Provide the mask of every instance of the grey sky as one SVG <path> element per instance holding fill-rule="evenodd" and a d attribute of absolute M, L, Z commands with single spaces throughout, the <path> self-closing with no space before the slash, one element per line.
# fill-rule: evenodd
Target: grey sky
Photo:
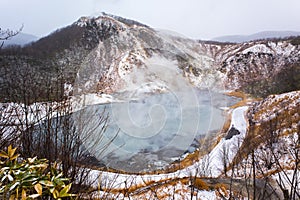
<path fill-rule="evenodd" d="M 260 31 L 273 30 L 283 30 L 300 31 L 300 0 L 47 0 L 0 0 L 0 27 L 14 29 L 24 24 L 24 32 L 33 34 L 39 36 L 43 36 L 59 28 L 72 23 L 82 16 L 93 15 L 97 15 L 101 12 L 105 12 L 136 20 L 156 28 L 172 30 L 192 38 L 203 39 L 209 39 L 217 36 L 237 34 L 252 34 Z"/>

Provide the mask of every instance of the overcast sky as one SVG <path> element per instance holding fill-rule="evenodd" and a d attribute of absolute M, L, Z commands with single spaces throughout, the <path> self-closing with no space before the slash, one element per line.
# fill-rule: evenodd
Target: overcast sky
<path fill-rule="evenodd" d="M 82 16 L 97 15 L 104 12 L 136 20 L 155 28 L 165 29 L 175 31 L 192 38 L 203 39 L 210 39 L 217 36 L 241 34 L 250 34 L 262 31 L 273 30 L 277 31 L 281 30 L 300 31 L 300 0 L 47 0 L 0 0 L 0 27 L 4 29 L 9 28 L 14 29 L 24 24 L 24 32 L 39 36 L 44 36 L 57 29 L 72 23 Z"/>

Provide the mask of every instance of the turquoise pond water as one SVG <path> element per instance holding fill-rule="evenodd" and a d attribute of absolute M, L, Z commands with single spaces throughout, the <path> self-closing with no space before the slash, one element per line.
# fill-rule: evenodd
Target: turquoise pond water
<path fill-rule="evenodd" d="M 219 131 L 222 127 L 224 123 L 225 117 L 223 108 L 230 106 L 236 103 L 239 99 L 219 93 L 213 92 L 206 90 L 195 90 L 191 92 L 174 92 L 159 94 L 145 95 L 138 98 L 128 98 L 129 100 L 117 103 L 92 105 L 74 114 L 74 118 L 80 128 L 81 137 L 85 148 L 98 160 L 106 166 L 116 169 L 131 172 L 148 171 L 162 168 L 174 161 L 179 159 L 182 155 L 188 152 L 192 152 L 198 147 L 197 139 L 210 133 Z M 103 126 L 99 126 L 100 118 L 104 114 L 110 117 L 105 131 L 103 131 Z"/>

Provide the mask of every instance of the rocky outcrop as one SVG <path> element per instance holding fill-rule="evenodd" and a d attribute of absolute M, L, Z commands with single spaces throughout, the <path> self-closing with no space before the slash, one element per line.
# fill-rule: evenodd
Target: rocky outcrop
<path fill-rule="evenodd" d="M 225 84 L 228 88 L 237 89 L 241 89 L 248 93 L 249 93 L 259 96 L 266 96 L 273 93 L 281 93 L 296 90 L 300 88 L 300 80 L 298 75 L 300 71 L 300 50 L 299 45 L 295 45 L 291 44 L 291 40 L 272 41 L 270 40 L 263 40 L 233 45 L 229 45 L 230 51 L 223 56 L 219 61 L 219 70 L 225 74 Z"/>
<path fill-rule="evenodd" d="M 10 92 L 10 88 L 14 87 L 17 93 L 21 93 L 17 86 L 10 85 L 12 77 L 20 77 L 19 71 L 28 72 L 30 68 L 33 72 L 26 76 L 20 76 L 26 79 L 37 80 L 35 85 L 34 81 L 28 85 L 46 86 L 41 90 L 53 96 L 58 93 L 62 95 L 64 83 L 72 84 L 75 93 L 86 93 L 90 92 L 111 93 L 133 90 L 147 85 L 147 91 L 160 91 L 168 89 L 168 84 L 172 83 L 176 76 L 180 76 L 193 85 L 200 88 L 228 89 L 232 90 L 239 89 L 258 96 L 265 96 L 269 94 L 286 92 L 300 89 L 300 59 L 299 46 L 295 39 L 289 39 L 273 41 L 265 40 L 236 44 L 230 44 L 214 42 L 197 41 L 177 36 L 162 33 L 138 22 L 106 14 L 96 17 L 81 17 L 77 22 L 50 35 L 28 46 L 20 48 L 1 49 L 0 54 L 0 89 Z M 43 93 L 40 97 L 47 95 Z"/>
<path fill-rule="evenodd" d="M 228 132 L 226 136 L 225 137 L 226 140 L 228 140 L 232 138 L 233 136 L 238 135 L 240 134 L 239 129 L 238 131 L 235 127 L 231 127 Z"/>

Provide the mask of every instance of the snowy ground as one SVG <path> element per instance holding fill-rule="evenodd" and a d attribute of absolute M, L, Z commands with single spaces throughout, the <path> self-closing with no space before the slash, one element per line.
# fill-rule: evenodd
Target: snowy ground
<path fill-rule="evenodd" d="M 207 168 L 210 168 L 212 177 L 216 177 L 220 175 L 220 174 L 224 169 L 222 160 L 226 153 L 228 163 L 230 163 L 236 154 L 239 148 L 239 144 L 242 144 L 242 142 L 244 138 L 247 131 L 247 122 L 244 115 L 248 108 L 247 106 L 242 106 L 244 107 L 239 107 L 233 110 L 230 128 L 234 127 L 241 133 L 238 135 L 234 136 L 230 139 L 226 141 L 224 137 L 221 140 L 213 150 L 207 156 L 211 162 L 209 163 L 209 167 Z"/>
<path fill-rule="evenodd" d="M 235 127 L 241 133 L 228 140 L 222 139 L 211 152 L 192 165 L 184 169 L 173 172 L 174 173 L 143 175 L 132 175 L 108 172 L 103 171 L 93 170 L 90 175 L 91 180 L 97 180 L 93 185 L 96 189 L 100 186 L 102 188 L 125 189 L 135 186 L 146 186 L 150 183 L 176 179 L 177 178 L 181 178 L 204 175 L 210 177 L 219 177 L 223 171 L 222 156 L 222 151 L 226 148 L 228 152 L 228 161 L 230 162 L 234 157 L 238 149 L 237 144 L 242 142 L 247 130 L 247 122 L 245 118 L 245 113 L 249 107 L 245 106 L 243 107 L 238 107 L 232 111 L 231 127 Z M 98 96 L 94 94 L 91 94 L 84 99 L 87 106 L 91 103 L 101 103 L 114 101 L 110 96 Z M 32 122 L 36 121 L 36 117 L 39 119 L 44 118 L 47 111 L 41 104 L 33 104 L 30 109 L 40 109 L 39 116 L 30 116 Z M 198 191 L 195 197 L 203 199 L 215 199 L 215 191 Z M 176 186 L 177 193 L 175 195 L 181 194 L 185 194 L 178 199 L 185 199 L 186 195 L 190 196 L 189 190 L 186 185 L 179 184 L 182 186 Z M 20 113 L 21 106 L 17 106 L 13 104 L 8 104 L 14 112 L 8 114 L 11 116 L 16 112 Z M 45 107 L 53 106 L 54 105 L 49 105 Z M 206 170 L 204 174 L 202 170 Z M 163 189 L 168 191 L 168 188 Z M 94 101 L 98 99 L 100 101 Z"/>
<path fill-rule="evenodd" d="M 220 157 L 222 154 L 224 144 L 228 150 L 229 156 L 229 163 L 233 158 L 237 151 L 237 145 L 238 141 L 242 142 L 247 130 L 247 122 L 245 118 L 245 113 L 248 109 L 247 105 L 242 107 L 239 107 L 233 110 L 232 117 L 231 126 L 233 126 L 240 131 L 240 134 L 235 136 L 228 140 L 222 139 L 216 147 L 206 156 L 201 159 L 197 162 L 190 166 L 186 168 L 172 173 L 153 175 L 133 175 L 123 174 L 93 170 L 91 174 L 91 179 L 98 179 L 99 181 L 94 184 L 95 188 L 101 185 L 102 188 L 110 188 L 125 189 L 133 186 L 140 185 L 145 185 L 145 183 L 162 181 L 163 180 L 188 177 L 193 176 L 199 176 L 199 169 L 207 168 L 211 172 L 209 172 L 211 177 L 217 177 L 222 174 L 223 168 L 222 161 Z M 209 166 L 200 166 L 208 163 L 202 161 L 209 157 Z"/>

